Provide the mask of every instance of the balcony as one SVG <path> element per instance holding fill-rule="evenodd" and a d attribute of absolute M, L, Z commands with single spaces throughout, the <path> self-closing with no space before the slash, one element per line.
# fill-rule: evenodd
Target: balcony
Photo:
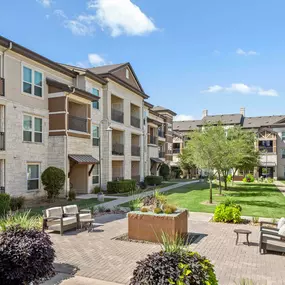
<path fill-rule="evenodd" d="M 161 151 L 159 151 L 159 158 L 164 158 L 165 156 L 165 152 Z"/>
<path fill-rule="evenodd" d="M 140 119 L 134 116 L 131 116 L 131 124 L 133 127 L 140 128 Z"/>
<path fill-rule="evenodd" d="M 5 149 L 5 133 L 4 132 L 0 132 L 0 151 L 6 150 Z"/>
<path fill-rule="evenodd" d="M 73 130 L 83 132 L 87 132 L 87 119 L 75 116 L 69 115 L 68 121 L 69 125 L 69 130 Z"/>
<path fill-rule="evenodd" d="M 131 148 L 132 157 L 133 156 L 140 156 L 140 146 L 134 146 L 134 144 Z"/>
<path fill-rule="evenodd" d="M 180 148 L 174 148 L 173 151 L 174 154 L 179 154 L 180 152 Z"/>
<path fill-rule="evenodd" d="M 164 138 L 165 136 L 165 134 L 163 130 L 159 129 L 158 130 L 158 136 Z"/>
<path fill-rule="evenodd" d="M 5 96 L 5 82 L 4 78 L 1 78 L 0 76 L 0 96 Z"/>
<path fill-rule="evenodd" d="M 157 145 L 158 141 L 158 138 L 155 136 L 150 135 L 149 138 L 149 144 L 153 144 Z"/>
<path fill-rule="evenodd" d="M 115 155 L 124 155 L 124 145 L 119 143 L 113 143 L 112 148 L 112 154 Z"/>
<path fill-rule="evenodd" d="M 120 123 L 124 123 L 124 113 L 122 111 L 115 109 L 112 108 L 111 111 L 111 118 L 112 120 Z"/>
<path fill-rule="evenodd" d="M 273 153 L 273 146 L 265 147 L 267 146 L 259 146 L 259 151 L 265 153 Z"/>

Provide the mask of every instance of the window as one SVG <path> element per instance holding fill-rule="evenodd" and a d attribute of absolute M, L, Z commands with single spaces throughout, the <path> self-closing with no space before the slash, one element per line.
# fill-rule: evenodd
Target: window
<path fill-rule="evenodd" d="M 27 94 L 33 95 L 38 97 L 42 97 L 43 95 L 43 75 L 41 72 L 33 70 L 32 69 L 25 66 L 23 66 L 23 76 L 22 91 Z"/>
<path fill-rule="evenodd" d="M 28 164 L 27 167 L 27 189 L 30 190 L 38 190 L 39 188 L 39 171 L 40 173 L 39 168 L 40 170 L 39 164 Z"/>
<path fill-rule="evenodd" d="M 99 97 L 99 90 L 96 88 L 92 88 L 91 94 L 92 93 L 94 95 Z M 99 101 L 95 101 L 94 103 L 93 101 L 93 108 L 95 109 L 99 109 Z"/>
<path fill-rule="evenodd" d="M 95 164 L 92 172 L 92 184 L 98 184 L 99 182 L 99 177 L 100 169 L 99 165 L 100 166 L 99 164 Z"/>
<path fill-rule="evenodd" d="M 99 146 L 100 140 L 99 131 L 99 127 L 94 125 L 93 124 L 92 130 L 93 146 Z"/>
<path fill-rule="evenodd" d="M 281 136 L 283 141 L 285 141 L 285 131 L 284 133 L 283 131 Z"/>
<path fill-rule="evenodd" d="M 43 142 L 42 125 L 42 119 L 37 117 L 35 117 L 28 115 L 24 115 L 23 120 L 23 141 L 26 142 L 37 142 L 41 143 Z"/>
<path fill-rule="evenodd" d="M 281 158 L 284 159 L 285 157 L 285 149 L 281 149 Z"/>
<path fill-rule="evenodd" d="M 130 70 L 126 69 L 126 78 L 129 79 L 129 71 Z"/>

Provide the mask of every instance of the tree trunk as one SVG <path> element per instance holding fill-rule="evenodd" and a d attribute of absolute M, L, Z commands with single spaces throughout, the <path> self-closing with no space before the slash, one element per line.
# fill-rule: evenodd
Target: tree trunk
<path fill-rule="evenodd" d="M 221 177 L 220 172 L 218 172 L 219 186 L 219 194 L 222 195 L 222 190 L 221 181 Z"/>
<path fill-rule="evenodd" d="M 237 171 L 237 169 L 235 169 L 234 173 L 233 171 L 232 180 L 232 187 L 234 185 L 234 181 L 235 175 Z"/>
<path fill-rule="evenodd" d="M 228 190 L 227 183 L 227 175 L 224 175 L 224 178 L 225 190 Z"/>
<path fill-rule="evenodd" d="M 209 182 L 210 184 L 210 192 L 209 203 L 212 204 L 213 202 L 212 188 L 212 180 L 211 177 Z"/>

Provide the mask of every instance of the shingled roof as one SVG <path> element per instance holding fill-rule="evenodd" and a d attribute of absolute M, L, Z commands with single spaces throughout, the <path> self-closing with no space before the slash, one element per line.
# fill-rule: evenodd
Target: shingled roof
<path fill-rule="evenodd" d="M 223 114 L 221 115 L 216 115 L 206 116 L 200 121 L 202 122 L 201 125 L 210 124 L 215 124 L 220 122 L 224 125 L 233 125 L 242 124 L 242 122 L 243 116 L 240 114 L 227 114 L 223 115 Z"/>
<path fill-rule="evenodd" d="M 186 131 L 198 129 L 198 126 L 201 125 L 202 121 L 203 120 L 192 120 L 190 121 L 174 121 L 173 124 L 173 129 L 177 131 Z"/>
<path fill-rule="evenodd" d="M 124 66 L 125 65 L 129 64 L 127 63 L 123 63 L 119 64 L 116 64 L 100 66 L 91 68 L 89 68 L 87 69 L 96 74 L 101 74 L 110 73 L 119 68 Z"/>
<path fill-rule="evenodd" d="M 243 128 L 257 128 L 266 126 L 270 126 L 278 124 L 281 121 L 285 119 L 285 115 L 281 115 L 279 116 L 269 116 L 251 117 L 245 117 L 244 119 Z"/>

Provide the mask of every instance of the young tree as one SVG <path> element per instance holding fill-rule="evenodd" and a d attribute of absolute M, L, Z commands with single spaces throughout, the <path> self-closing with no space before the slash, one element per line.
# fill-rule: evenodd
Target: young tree
<path fill-rule="evenodd" d="M 186 171 L 187 171 L 187 178 L 189 178 L 190 174 L 190 172 L 195 166 L 194 162 L 193 164 L 193 159 L 189 148 L 185 148 L 181 151 L 183 152 L 179 154 L 179 164 L 180 168 Z"/>

